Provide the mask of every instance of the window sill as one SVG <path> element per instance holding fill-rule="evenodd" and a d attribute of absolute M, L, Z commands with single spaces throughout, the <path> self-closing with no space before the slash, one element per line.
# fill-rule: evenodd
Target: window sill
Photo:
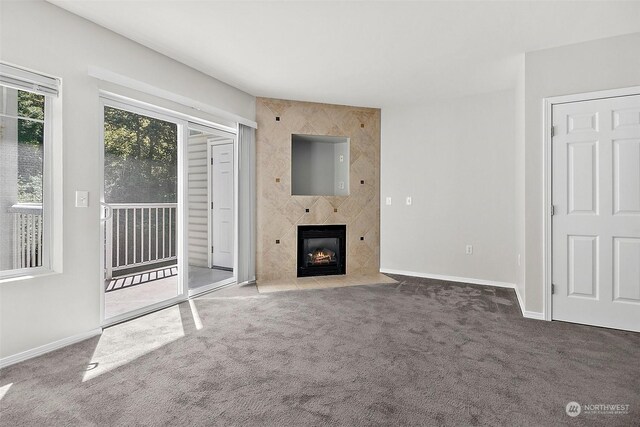
<path fill-rule="evenodd" d="M 48 276 L 60 274 L 60 272 L 44 267 L 37 267 L 33 268 L 14 270 L 8 270 L 0 273 L 0 284 L 33 279 Z"/>

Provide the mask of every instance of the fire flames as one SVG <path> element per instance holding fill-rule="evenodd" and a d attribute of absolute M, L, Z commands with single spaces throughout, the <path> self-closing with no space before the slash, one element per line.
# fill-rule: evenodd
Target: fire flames
<path fill-rule="evenodd" d="M 328 249 L 322 248 L 318 248 L 307 254 L 308 264 L 317 265 L 328 264 L 336 260 L 335 256 L 335 252 Z"/>

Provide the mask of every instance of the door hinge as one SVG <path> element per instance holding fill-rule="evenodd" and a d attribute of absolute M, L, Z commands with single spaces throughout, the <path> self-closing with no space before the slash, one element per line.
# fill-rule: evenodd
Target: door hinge
<path fill-rule="evenodd" d="M 211 204 L 211 209 L 214 209 L 214 205 L 212 201 Z"/>
<path fill-rule="evenodd" d="M 553 216 L 555 215 L 555 212 L 556 210 L 554 205 L 551 205 L 550 208 L 550 215 Z"/>
<path fill-rule="evenodd" d="M 552 284 L 551 287 L 551 293 L 552 295 L 555 294 L 555 284 Z"/>
<path fill-rule="evenodd" d="M 211 158 L 210 161 L 211 165 L 215 164 L 214 163 L 213 158 Z"/>
<path fill-rule="evenodd" d="M 555 133 L 555 127 L 553 126 L 552 125 L 550 129 L 551 137 L 554 137 Z"/>
<path fill-rule="evenodd" d="M 214 246 L 211 246 L 211 253 L 215 252 L 214 251 Z"/>

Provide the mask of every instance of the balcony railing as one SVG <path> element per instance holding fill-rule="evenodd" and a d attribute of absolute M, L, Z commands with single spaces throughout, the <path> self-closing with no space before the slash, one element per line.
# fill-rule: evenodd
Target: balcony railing
<path fill-rule="evenodd" d="M 176 219 L 177 203 L 138 203 L 136 204 L 110 204 L 112 215 L 105 223 L 105 273 L 106 279 L 111 279 L 118 271 L 169 262 L 177 259 L 176 236 Z"/>
<path fill-rule="evenodd" d="M 176 235 L 176 221 L 177 203 L 139 203 L 137 204 L 111 204 L 112 216 L 105 223 L 105 262 L 106 278 L 110 279 L 119 271 L 173 261 L 177 260 Z M 13 240 L 14 244 L 13 267 L 17 269 L 43 266 L 43 217 L 41 204 L 14 204 L 9 211 L 13 216 Z"/>
<path fill-rule="evenodd" d="M 13 205 L 9 211 L 13 216 L 14 223 L 13 230 L 14 251 L 13 268 L 17 269 L 42 266 L 43 258 L 42 247 L 43 249 L 43 225 L 42 204 L 21 203 Z"/>

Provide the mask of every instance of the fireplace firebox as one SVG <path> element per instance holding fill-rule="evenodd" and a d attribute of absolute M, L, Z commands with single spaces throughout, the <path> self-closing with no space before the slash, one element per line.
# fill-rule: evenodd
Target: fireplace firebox
<path fill-rule="evenodd" d="M 297 276 L 301 277 L 327 275 L 344 275 L 346 272 L 346 225 L 310 225 L 308 226 L 298 226 L 298 261 Z"/>

